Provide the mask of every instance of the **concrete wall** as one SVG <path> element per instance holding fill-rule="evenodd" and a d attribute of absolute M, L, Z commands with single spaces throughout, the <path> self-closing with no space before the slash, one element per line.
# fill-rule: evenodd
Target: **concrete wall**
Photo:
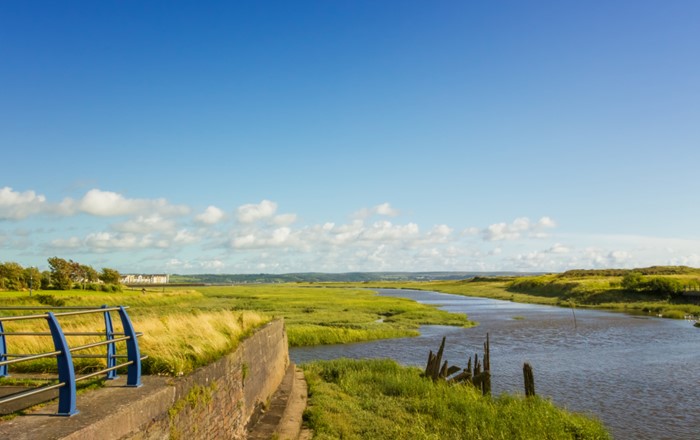
<path fill-rule="evenodd" d="M 152 420 L 138 432 L 127 435 L 123 439 L 245 439 L 247 425 L 266 404 L 281 382 L 289 362 L 287 338 L 283 321 L 277 320 L 256 331 L 254 335 L 243 341 L 236 351 L 214 363 L 196 370 L 192 375 L 172 380 L 175 391 L 174 401 L 167 412 Z"/>

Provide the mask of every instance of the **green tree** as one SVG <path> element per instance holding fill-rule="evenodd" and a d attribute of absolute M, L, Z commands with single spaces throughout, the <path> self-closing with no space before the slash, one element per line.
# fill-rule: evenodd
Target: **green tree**
<path fill-rule="evenodd" d="M 98 278 L 106 284 L 112 284 L 116 285 L 120 284 L 120 280 L 121 276 L 119 272 L 116 270 L 108 268 L 103 268 L 101 273 Z"/>
<path fill-rule="evenodd" d="M 72 286 L 72 264 L 64 259 L 57 257 L 52 257 L 47 260 L 49 264 L 51 273 L 51 284 L 54 289 L 61 290 L 69 290 Z"/>
<path fill-rule="evenodd" d="M 1 264 L 0 265 L 0 286 L 5 289 L 10 290 L 20 290 L 24 288 L 25 284 L 24 285 L 23 272 L 24 270 L 22 266 L 15 262 L 6 262 Z"/>
<path fill-rule="evenodd" d="M 51 272 L 49 271 L 45 271 L 41 272 L 40 286 L 41 290 L 48 290 L 51 286 Z"/>

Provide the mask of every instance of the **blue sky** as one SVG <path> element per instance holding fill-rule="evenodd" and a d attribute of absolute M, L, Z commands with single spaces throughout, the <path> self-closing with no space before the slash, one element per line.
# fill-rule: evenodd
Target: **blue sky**
<path fill-rule="evenodd" d="M 700 265 L 700 50 L 700 3 L 693 1 L 437 1 L 244 1 L 238 2 L 32 1 L 0 3 L 0 260 L 46 268 L 46 258 L 56 256 L 127 272 L 214 273 L 475 270 L 559 271 L 571 268 L 634 267 L 661 264 Z"/>

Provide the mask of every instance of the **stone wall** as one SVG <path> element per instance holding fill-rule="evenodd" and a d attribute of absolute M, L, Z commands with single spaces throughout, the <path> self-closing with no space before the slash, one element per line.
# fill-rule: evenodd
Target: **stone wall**
<path fill-rule="evenodd" d="M 246 435 L 246 426 L 259 410 L 266 405 L 280 383 L 289 364 L 287 338 L 282 320 L 269 323 L 243 342 L 235 352 L 185 377 L 174 379 L 175 395 L 173 404 L 166 413 L 152 420 L 139 431 L 122 438 L 135 440 L 150 439 L 244 439 Z"/>

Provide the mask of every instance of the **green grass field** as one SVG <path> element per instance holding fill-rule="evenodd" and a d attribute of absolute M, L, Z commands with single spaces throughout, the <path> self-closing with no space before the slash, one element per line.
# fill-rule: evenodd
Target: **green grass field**
<path fill-rule="evenodd" d="M 497 397 L 484 397 L 471 385 L 450 385 L 443 381 L 435 382 L 421 376 L 420 369 L 403 367 L 390 360 L 342 360 L 315 362 L 304 366 L 309 386 L 310 401 L 304 418 L 315 433 L 315 439 L 525 439 L 610 439 L 602 424 L 591 418 L 563 411 L 544 399 L 505 395 Z"/>

